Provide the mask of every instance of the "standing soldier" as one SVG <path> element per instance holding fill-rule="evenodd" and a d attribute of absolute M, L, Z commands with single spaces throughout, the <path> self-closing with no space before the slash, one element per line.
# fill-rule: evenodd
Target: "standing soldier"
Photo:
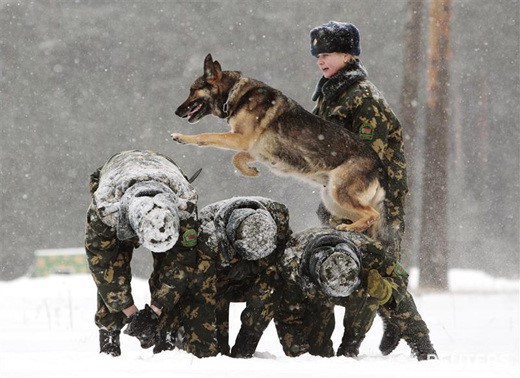
<path fill-rule="evenodd" d="M 354 133 L 377 153 L 384 169 L 386 177 L 385 196 L 386 222 L 389 227 L 391 243 L 385 246 L 399 261 L 401 257 L 401 241 L 405 229 L 404 208 L 405 198 L 408 191 L 405 155 L 403 145 L 401 125 L 380 91 L 367 79 L 368 73 L 359 58 L 361 52 L 359 31 L 353 24 L 331 21 L 311 30 L 310 34 L 311 44 L 311 54 L 317 58 L 317 63 L 323 75 L 317 85 L 313 98 L 317 103 L 313 113 L 322 118 L 333 122 Z M 381 306 L 380 312 L 384 325 L 384 333 L 380 346 L 381 351 L 385 356 L 393 351 L 405 334 L 410 334 L 410 329 L 405 329 L 410 323 L 400 321 L 393 307 Z M 317 212 L 323 222 L 328 224 L 345 223 L 346 220 L 332 219 L 322 205 Z M 429 329 L 420 327 L 422 320 L 414 328 L 421 334 L 427 334 Z M 416 311 L 407 315 L 411 318 L 421 318 Z M 413 303 L 408 310 L 416 307 Z"/>
<path fill-rule="evenodd" d="M 335 326 L 334 313 L 334 305 L 345 306 L 344 333 L 336 355 L 355 357 L 359 354 L 359 346 L 370 328 L 378 308 L 382 305 L 397 306 L 408 309 L 410 296 L 402 282 L 408 276 L 393 256 L 387 253 L 381 243 L 375 242 L 363 234 L 335 230 L 328 228 L 311 228 L 292 236 L 280 261 L 281 283 L 281 295 L 280 304 L 275 316 L 275 322 L 280 341 L 287 356 L 296 356 L 306 353 L 326 357 L 335 356 L 331 338 Z M 421 350 L 417 344 L 423 339 L 411 338 L 406 340 L 419 360 L 435 357 L 435 350 Z M 403 317 L 401 321 L 406 322 L 411 320 Z M 423 336 L 429 341 L 428 335 Z"/>
<path fill-rule="evenodd" d="M 91 175 L 90 188 L 92 199 L 87 215 L 85 245 L 89 266 L 97 288 L 97 309 L 95 320 L 100 332 L 100 352 L 115 356 L 120 355 L 120 330 L 128 323 L 125 333 L 139 338 L 142 348 L 150 348 L 156 341 L 159 320 L 175 315 L 172 311 L 181 298 L 190 294 L 194 302 L 190 304 L 197 315 L 193 320 L 191 331 L 194 335 L 188 351 L 200 356 L 217 354 L 214 307 L 215 279 L 214 260 L 201 252 L 197 246 L 198 223 L 197 214 L 197 194 L 176 164 L 168 157 L 149 151 L 130 150 L 119 153 L 111 157 L 104 165 Z M 139 311 L 134 302 L 131 291 L 131 272 L 130 265 L 133 250 L 140 245 L 151 251 L 154 261 L 154 270 L 150 278 L 151 304 Z"/>
<path fill-rule="evenodd" d="M 201 231 L 201 242 L 211 253 L 219 256 L 217 268 L 217 320 L 219 349 L 222 354 L 243 358 L 251 358 L 264 331 L 273 317 L 275 304 L 275 288 L 278 277 L 276 265 L 290 235 L 288 210 L 285 205 L 262 197 L 236 197 L 208 205 L 200 211 Z M 246 306 L 241 315 L 241 327 L 233 347 L 230 352 L 229 339 L 229 310 L 230 302 L 246 302 Z"/>

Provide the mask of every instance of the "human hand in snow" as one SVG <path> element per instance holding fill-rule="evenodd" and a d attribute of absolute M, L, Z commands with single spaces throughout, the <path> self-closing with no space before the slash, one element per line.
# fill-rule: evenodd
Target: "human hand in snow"
<path fill-rule="evenodd" d="M 145 308 L 135 313 L 127 319 L 127 326 L 124 332 L 127 335 L 136 337 L 140 342 L 142 348 L 146 349 L 152 347 L 155 342 L 155 336 L 158 326 L 159 321 L 157 315 L 149 305 L 145 305 Z"/>

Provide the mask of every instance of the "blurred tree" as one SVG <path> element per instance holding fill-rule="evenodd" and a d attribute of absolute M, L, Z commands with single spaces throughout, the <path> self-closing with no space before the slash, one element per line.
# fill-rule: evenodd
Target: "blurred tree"
<path fill-rule="evenodd" d="M 419 284 L 421 288 L 446 290 L 448 286 L 448 181 L 447 169 L 448 165 L 448 136 L 450 132 L 448 111 L 449 107 L 449 42 L 450 0 L 431 1 L 429 13 L 430 21 L 428 63 L 428 91 L 426 121 L 425 165 L 423 175 L 423 197 L 420 242 L 420 257 L 419 261 L 420 275 Z"/>
<path fill-rule="evenodd" d="M 407 0 L 406 13 L 406 22 L 404 32 L 404 65 L 402 89 L 400 95 L 400 121 L 402 125 L 408 169 L 407 168 L 409 193 L 406 203 L 407 225 L 403 242 L 403 260 L 407 266 L 415 260 L 409 248 L 412 248 L 415 231 L 415 227 L 411 226 L 410 220 L 414 219 L 418 212 L 414 201 L 417 188 L 414 172 L 419 151 L 417 132 L 417 114 L 419 82 L 420 74 L 419 69 L 422 65 L 421 54 L 422 19 L 423 9 L 423 0 Z"/>
<path fill-rule="evenodd" d="M 314 105 L 310 98 L 320 73 L 309 51 L 309 29 L 332 19 L 354 23 L 361 30 L 362 58 L 371 79 L 396 111 L 403 84 L 403 26 L 407 0 L 384 2 L 377 0 L 311 0 L 280 2 L 251 0 L 166 1 L 108 0 L 56 1 L 43 0 L 19 1 L 0 0 L 0 280 L 17 277 L 26 273 L 35 249 L 82 246 L 85 214 L 89 202 L 88 175 L 115 153 L 129 148 L 152 149 L 172 156 L 188 175 L 203 166 L 203 172 L 195 182 L 201 206 L 236 195 L 264 195 L 286 203 L 291 211 L 291 224 L 296 231 L 316 225 L 315 209 L 319 202 L 319 190 L 289 177 L 281 179 L 260 165 L 261 175 L 253 179 L 236 174 L 230 162 L 232 152 L 175 145 L 168 137 L 172 131 L 194 132 L 227 129 L 225 122 L 210 116 L 192 126 L 172 113 L 186 97 L 191 82 L 202 73 L 203 57 L 209 52 L 227 69 L 236 69 L 281 90 L 310 110 Z M 452 106 L 459 115 L 459 172 L 449 174 L 450 267 L 480 269 L 496 275 L 519 277 L 518 249 L 520 172 L 518 159 L 519 55 L 518 0 L 457 0 L 451 9 L 453 58 L 449 63 L 453 91 Z M 418 119 L 424 117 L 425 78 L 420 76 Z M 408 212 L 407 231 L 419 230 L 419 215 Z M 488 133 L 478 132 L 479 115 L 487 113 Z M 479 135 L 489 138 L 487 154 L 481 154 Z M 487 155 L 487 178 L 475 161 Z M 407 157 L 422 170 L 422 154 L 417 162 L 407 146 Z M 422 144 L 425 128 L 418 128 L 415 142 Z M 412 188 L 417 206 L 420 191 Z M 480 102 L 488 108 L 481 114 Z M 410 127 L 402 117 L 405 132 Z"/>

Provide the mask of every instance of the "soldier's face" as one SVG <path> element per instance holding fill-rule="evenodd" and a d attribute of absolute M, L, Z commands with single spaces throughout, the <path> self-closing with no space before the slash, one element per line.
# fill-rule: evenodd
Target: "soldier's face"
<path fill-rule="evenodd" d="M 340 70 L 345 67 L 347 63 L 351 58 L 351 54 L 339 53 L 333 52 L 335 53 L 322 53 L 318 55 L 317 59 L 317 63 L 322 73 L 325 78 L 330 78 L 336 74 Z"/>

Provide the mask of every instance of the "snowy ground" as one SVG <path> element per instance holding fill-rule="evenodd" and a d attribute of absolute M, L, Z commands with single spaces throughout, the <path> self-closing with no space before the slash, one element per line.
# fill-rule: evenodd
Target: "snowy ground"
<path fill-rule="evenodd" d="M 118 377 L 126 376 L 139 377 L 239 377 L 244 378 L 289 377 L 437 377 L 519 377 L 519 281 L 494 279 L 480 272 L 468 271 L 451 271 L 450 276 L 451 293 L 425 294 L 414 293 L 417 305 L 430 328 L 432 339 L 440 357 L 438 361 L 419 362 L 409 356 L 409 348 L 402 342 L 392 355 L 383 358 L 377 348 L 382 330 L 378 318 L 362 346 L 359 360 L 335 357 L 327 359 L 307 355 L 292 359 L 284 356 L 271 324 L 261 340 L 256 357 L 249 360 L 237 360 L 221 356 L 204 359 L 198 359 L 182 351 L 175 351 L 154 355 L 151 350 L 141 350 L 136 339 L 122 335 L 122 356 L 115 358 L 98 354 L 98 333 L 93 321 L 95 306 L 95 286 L 89 275 L 53 276 L 46 278 L 23 278 L 8 282 L 0 282 L 0 378 L 35 377 L 90 377 L 95 376 Z M 145 280 L 134 280 L 134 297 L 141 307 L 147 299 L 147 285 Z M 236 334 L 241 303 L 232 307 L 232 334 Z M 339 324 L 333 337 L 336 348 L 342 332 Z M 412 272 L 411 288 L 416 283 Z"/>

